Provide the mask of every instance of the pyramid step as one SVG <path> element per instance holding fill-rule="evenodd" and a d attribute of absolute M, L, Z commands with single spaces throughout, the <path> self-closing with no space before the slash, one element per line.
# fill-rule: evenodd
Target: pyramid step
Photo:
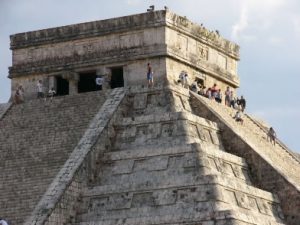
<path fill-rule="evenodd" d="M 268 216 L 264 216 L 254 217 L 253 215 L 249 215 L 245 213 L 236 213 L 230 210 L 224 210 L 210 213 L 206 212 L 200 212 L 194 215 L 186 214 L 176 215 L 172 214 L 168 215 L 158 216 L 148 217 L 150 216 L 133 218 L 119 219 L 95 220 L 91 220 L 87 222 L 79 222 L 74 224 L 79 225 L 114 225 L 118 224 L 127 225 L 180 225 L 186 225 L 187 223 L 190 225 L 196 225 L 200 224 L 205 225 L 223 225 L 232 222 L 229 224 L 254 225 L 284 225 L 284 223 L 281 223 L 280 220 L 276 221 L 272 220 Z"/>
<path fill-rule="evenodd" d="M 216 224 L 224 224 L 271 225 L 280 225 L 284 224 L 282 219 L 278 217 L 273 217 L 272 215 L 264 214 L 258 211 L 246 211 L 243 209 L 236 209 L 234 206 L 232 210 L 226 209 L 229 205 L 225 205 L 221 202 L 216 201 L 186 202 L 182 201 L 175 205 L 164 205 L 149 207 L 143 207 L 143 204 L 148 201 L 147 194 L 146 192 L 144 195 L 136 196 L 132 203 L 136 207 L 128 209 L 120 209 L 105 211 L 98 211 L 95 213 L 91 212 L 79 215 L 77 224 L 113 224 L 114 221 L 117 224 L 186 224 L 199 224 L 197 222 L 204 222 L 200 224 L 209 224 L 207 225 Z M 227 212 L 225 216 L 222 212 Z"/>
<path fill-rule="evenodd" d="M 152 144 L 159 144 L 167 142 L 176 142 L 188 143 L 204 141 L 217 145 L 223 148 L 219 136 L 219 130 L 216 124 L 212 122 L 196 116 L 190 113 L 176 112 L 171 113 L 157 114 L 132 118 L 125 118 L 115 124 L 116 135 L 114 149 L 122 149 L 126 148 Z"/>
<path fill-rule="evenodd" d="M 201 174 L 220 173 L 227 177 L 232 178 L 240 179 L 244 182 L 251 184 L 247 165 L 244 160 L 236 156 L 221 151 L 214 145 L 205 143 L 197 144 L 192 144 L 173 146 L 174 145 L 163 147 L 153 146 L 134 149 L 132 150 L 128 149 L 122 151 L 105 153 L 99 163 L 101 166 L 93 185 L 105 185 L 114 184 L 121 185 L 122 182 L 127 180 L 136 183 L 139 179 L 143 180 L 145 176 L 151 179 L 157 177 L 161 177 L 162 180 L 167 179 L 171 176 L 179 176 L 182 174 Z"/>
<path fill-rule="evenodd" d="M 159 199 L 167 204 L 179 204 L 184 198 L 192 204 L 193 202 L 214 200 L 223 202 L 224 207 L 230 209 L 233 205 L 237 208 L 250 211 L 256 211 L 262 214 L 282 218 L 282 214 L 277 196 L 249 185 L 235 178 L 229 179 L 220 174 L 215 175 L 202 173 L 192 174 L 171 175 L 163 177 L 161 173 L 154 176 L 147 173 L 140 175 L 138 180 L 133 180 L 126 179 L 118 184 L 93 187 L 84 191 L 83 198 L 86 203 L 85 205 L 89 205 L 93 208 L 92 205 L 102 205 L 102 209 L 98 208 L 92 209 L 97 213 L 100 211 L 115 210 L 125 207 L 127 209 L 131 207 L 131 203 L 135 195 L 142 195 L 146 192 L 149 200 L 157 202 Z"/>
<path fill-rule="evenodd" d="M 135 196 L 131 203 L 131 208 L 125 209 L 120 208 L 118 209 L 114 209 L 102 211 L 101 210 L 88 212 L 88 213 L 78 215 L 78 221 L 85 221 L 96 220 L 100 220 L 123 219 L 141 217 L 149 217 L 169 215 L 171 214 L 176 215 L 180 215 L 187 214 L 194 217 L 198 213 L 214 213 L 214 202 L 209 201 L 205 202 L 187 203 L 183 202 L 179 204 L 161 205 L 156 205 L 147 193 L 143 193 Z M 98 202 L 100 203 L 95 203 L 100 206 L 105 203 Z M 149 203 L 154 205 L 152 206 L 144 206 Z"/>
<path fill-rule="evenodd" d="M 257 188 L 253 186 L 249 185 L 238 179 L 234 179 L 234 178 L 230 180 L 219 173 L 212 173 L 206 171 L 206 172 L 195 174 L 182 174 L 174 176 L 175 178 L 170 180 L 162 179 L 163 176 L 159 176 L 152 179 L 148 178 L 136 180 L 135 183 L 130 181 L 118 184 L 112 184 L 95 186 L 86 188 L 82 195 L 85 197 L 93 197 L 102 195 L 106 195 L 118 193 L 139 192 L 160 189 L 176 188 L 181 187 L 202 185 L 214 183 L 231 190 L 235 190 L 244 193 L 271 201 L 277 203 L 279 203 L 278 197 L 271 193 Z"/>
<path fill-rule="evenodd" d="M 138 190 L 130 190 L 130 184 L 126 184 L 121 187 L 114 187 L 110 186 L 102 187 L 98 187 L 85 191 L 83 199 L 83 205 L 86 205 L 85 211 L 81 211 L 79 218 L 82 221 L 95 217 L 103 219 L 113 218 L 118 219 L 140 216 L 153 216 L 158 214 L 157 210 L 166 214 L 171 213 L 178 214 L 182 213 L 182 207 L 192 210 L 198 207 L 205 211 L 212 211 L 211 207 L 215 210 L 233 209 L 237 211 L 256 213 L 259 216 L 265 216 L 273 217 L 280 220 L 283 216 L 280 208 L 278 198 L 270 193 L 233 180 L 229 182 L 228 180 L 221 176 L 213 175 L 198 176 L 191 180 L 189 175 L 184 178 L 176 175 L 177 184 L 173 183 L 170 185 L 167 180 L 164 185 L 156 185 L 151 182 L 145 185 L 145 187 Z M 192 214 L 197 212 L 187 212 Z"/>
<path fill-rule="evenodd" d="M 213 144 L 204 142 L 185 144 L 175 144 L 171 142 L 169 144 L 162 147 L 157 145 L 141 146 L 137 148 L 122 149 L 122 151 L 114 151 L 105 153 L 102 159 L 106 161 L 108 160 L 112 161 L 130 159 L 135 159 L 148 157 L 155 156 L 169 155 L 183 153 L 189 153 L 197 151 L 200 153 L 211 155 L 217 157 L 222 158 L 227 161 L 234 163 L 239 164 L 246 167 L 246 161 L 242 158 L 232 154 L 226 152 L 222 150 L 217 146 Z"/>

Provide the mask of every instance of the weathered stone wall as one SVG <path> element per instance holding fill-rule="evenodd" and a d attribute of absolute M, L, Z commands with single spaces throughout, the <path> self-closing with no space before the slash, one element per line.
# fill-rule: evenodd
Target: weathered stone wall
<path fill-rule="evenodd" d="M 147 63 L 150 63 L 152 67 L 153 73 L 153 80 L 156 86 L 157 85 L 161 85 L 166 83 L 166 70 L 165 59 L 156 57 L 157 58 L 151 58 L 143 60 L 138 60 L 130 62 L 128 62 L 124 68 L 124 74 L 125 86 L 137 86 L 135 85 L 142 86 L 142 85 L 146 86 L 148 85 L 147 76 Z"/>
<path fill-rule="evenodd" d="M 12 84 L 12 94 L 20 83 L 24 86 L 26 98 L 33 98 L 36 94 L 36 81 L 42 78 L 47 92 L 53 82 L 47 77 L 67 74 L 71 84 L 70 94 L 76 93 L 77 73 L 89 71 L 103 71 L 109 80 L 110 69 L 114 67 L 124 67 L 124 80 L 125 86 L 138 85 L 145 85 L 145 74 L 147 62 L 151 61 L 155 75 L 155 82 L 162 84 L 169 78 L 173 79 L 174 70 L 177 77 L 180 71 L 180 66 L 176 69 L 172 70 L 167 69 L 166 62 L 167 58 L 174 58 L 180 64 L 187 65 L 196 73 L 213 79 L 207 79 L 211 84 L 215 80 L 235 88 L 240 84 L 237 75 L 237 61 L 239 57 L 239 47 L 224 39 L 214 32 L 209 31 L 205 28 L 194 24 L 186 19 L 168 11 L 156 11 L 124 17 L 47 29 L 11 35 L 11 48 L 13 52 L 13 64 L 10 70 L 9 77 L 13 79 Z"/>
<path fill-rule="evenodd" d="M 171 58 L 167 58 L 166 61 L 167 73 L 167 77 L 170 83 L 172 84 L 176 84 L 179 78 L 179 75 L 181 71 L 186 71 L 188 74 L 188 82 L 190 86 L 193 82 L 194 82 L 195 78 L 203 80 L 206 87 L 206 88 L 211 87 L 216 83 L 218 88 L 222 90 L 222 93 L 224 93 L 227 87 L 227 86 L 231 87 L 231 90 L 235 92 L 235 86 L 233 86 L 231 82 L 225 82 L 217 77 L 210 76 L 210 75 L 200 71 L 196 68 L 190 65 L 183 64 L 180 62 L 176 60 Z"/>
<path fill-rule="evenodd" d="M 22 86 L 24 90 L 23 96 L 24 94 L 24 101 L 28 101 L 26 100 L 37 98 L 37 84 L 39 80 L 43 80 L 42 81 L 44 88 L 44 92 L 47 93 L 48 93 L 49 89 L 49 77 L 44 75 L 45 74 L 34 74 L 36 75 L 31 75 L 27 76 L 17 77 L 11 80 L 11 96 L 12 98 L 14 94 L 19 86 L 22 85 Z"/>
<path fill-rule="evenodd" d="M 237 76 L 237 59 L 232 57 L 228 52 L 223 52 L 213 46 L 210 46 L 206 43 L 201 42 L 201 39 L 194 37 L 190 33 L 186 33 L 182 30 L 175 29 L 174 27 L 166 27 L 166 38 L 168 46 L 167 50 L 169 55 L 176 58 L 180 63 L 180 64 L 185 63 L 192 67 L 200 73 L 204 74 L 208 77 L 227 83 L 234 88 L 239 87 L 239 80 Z"/>
<path fill-rule="evenodd" d="M 98 71 L 100 67 L 102 69 L 100 71 L 104 73 L 105 77 L 105 89 L 110 89 L 109 80 L 110 82 L 111 72 L 110 68 L 115 66 L 119 66 L 123 67 L 124 86 L 133 86 L 131 85 L 147 86 L 148 84 L 146 73 L 147 73 L 147 63 L 151 64 L 154 74 L 154 81 L 155 85 L 162 85 L 166 83 L 166 69 L 165 60 L 162 58 L 148 58 L 150 59 L 130 61 L 125 64 L 108 64 L 104 66 L 100 66 L 96 68 L 89 68 L 93 71 Z M 24 97 L 25 101 L 31 99 L 37 98 L 37 84 L 39 80 L 41 80 L 44 88 L 44 92 L 47 93 L 51 87 L 55 87 L 54 82 L 54 76 L 61 76 L 67 75 L 70 83 L 69 89 L 73 88 L 77 89 L 77 83 L 72 84 L 72 82 L 77 81 L 73 77 L 77 75 L 85 70 L 79 70 L 81 71 L 73 72 L 63 71 L 60 73 L 51 74 L 54 75 L 52 76 L 45 74 L 40 74 L 24 76 L 13 78 L 11 84 L 11 90 L 12 96 L 20 85 L 22 85 L 24 92 Z M 70 92 L 71 95 L 71 89 Z"/>
<path fill-rule="evenodd" d="M 113 51 L 126 49 L 143 48 L 147 47 L 149 48 L 154 45 L 160 45 L 164 44 L 164 31 L 163 27 L 154 29 L 154 28 L 139 30 L 128 31 L 126 32 L 114 34 L 113 32 L 104 36 L 75 40 L 64 42 L 57 43 L 53 44 L 48 44 L 37 46 L 30 47 L 26 48 L 16 49 L 13 52 L 13 66 L 42 61 L 48 60 L 52 60 L 58 58 L 69 58 L 75 55 L 78 57 L 87 55 L 91 53 L 103 53 L 102 57 L 105 57 L 104 53 L 108 51 Z M 128 55 L 128 58 L 132 57 L 134 55 Z"/>
<path fill-rule="evenodd" d="M 53 44 L 49 44 L 13 50 L 13 68 L 16 68 L 16 71 L 25 71 L 12 79 L 12 94 L 21 83 L 25 89 L 25 98 L 32 98 L 36 96 L 37 87 L 36 86 L 38 80 L 42 79 L 46 93 L 50 87 L 49 84 L 49 75 L 53 76 L 66 74 L 70 71 L 74 74 L 86 71 L 97 71 L 99 69 L 108 75 L 110 74 L 110 68 L 118 66 L 123 67 L 124 71 L 124 80 L 125 86 L 140 84 L 147 84 L 146 79 L 146 74 L 148 58 L 155 54 L 159 54 L 159 46 L 164 46 L 164 32 L 163 27 L 154 29 L 153 28 L 128 32 L 124 33 L 110 34 L 104 36 L 75 40 Z M 156 57 L 151 64 L 152 64 L 155 71 L 155 77 L 157 81 L 161 80 L 161 77 L 166 75 L 164 61 L 160 58 Z M 147 53 L 148 57 L 146 57 L 145 52 Z M 71 76 L 69 80 L 73 80 Z"/>
<path fill-rule="evenodd" d="M 211 46 L 228 55 L 236 59 L 240 58 L 239 57 L 239 46 L 221 37 L 217 32 L 218 31 L 211 31 L 207 29 L 201 24 L 200 26 L 190 21 L 185 17 L 180 16 L 172 12 L 167 11 L 169 12 L 166 15 L 166 20 L 167 26 L 174 27 L 175 27 L 183 33 L 187 34 L 192 37 L 196 39 L 201 40 L 201 42 Z"/>

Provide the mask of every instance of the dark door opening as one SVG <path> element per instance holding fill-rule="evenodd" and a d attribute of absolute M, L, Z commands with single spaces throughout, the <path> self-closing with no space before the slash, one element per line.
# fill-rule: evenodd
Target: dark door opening
<path fill-rule="evenodd" d="M 200 78 L 196 77 L 195 80 L 196 81 L 198 86 L 204 86 L 204 80 Z"/>
<path fill-rule="evenodd" d="M 111 68 L 111 88 L 124 87 L 123 69 L 123 68 L 124 67 L 118 67 L 114 68 Z"/>
<path fill-rule="evenodd" d="M 57 76 L 56 79 L 57 90 L 56 91 L 56 95 L 60 96 L 64 95 L 68 95 L 69 93 L 69 84 L 68 80 L 64 79 L 60 76 Z"/>
<path fill-rule="evenodd" d="M 82 73 L 80 74 L 80 78 L 78 84 L 78 92 L 80 93 L 87 92 L 96 91 L 96 72 L 91 72 L 87 73 Z"/>

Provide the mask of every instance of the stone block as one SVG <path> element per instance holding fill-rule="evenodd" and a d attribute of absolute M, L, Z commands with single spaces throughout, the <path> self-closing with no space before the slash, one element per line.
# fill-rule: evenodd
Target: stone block
<path fill-rule="evenodd" d="M 132 172 L 134 165 L 134 160 L 124 160 L 120 161 L 116 161 L 113 166 L 112 171 L 112 175 L 121 174 L 127 174 Z"/>

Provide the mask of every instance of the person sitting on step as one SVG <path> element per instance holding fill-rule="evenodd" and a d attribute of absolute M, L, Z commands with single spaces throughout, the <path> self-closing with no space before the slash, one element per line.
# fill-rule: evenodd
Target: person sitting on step
<path fill-rule="evenodd" d="M 243 125 L 243 121 L 242 116 L 240 110 L 237 110 L 237 111 L 234 117 L 232 118 L 235 119 L 236 122 L 240 122 L 241 124 L 242 125 Z"/>

